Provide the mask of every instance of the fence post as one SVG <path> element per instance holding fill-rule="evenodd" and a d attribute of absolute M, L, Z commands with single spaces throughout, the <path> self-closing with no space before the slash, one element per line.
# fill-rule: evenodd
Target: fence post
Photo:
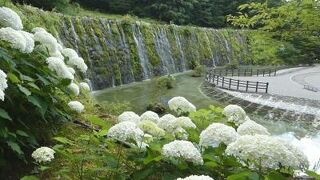
<path fill-rule="evenodd" d="M 257 80 L 256 85 L 256 94 L 258 92 L 259 82 Z"/>
<path fill-rule="evenodd" d="M 224 77 L 222 77 L 222 88 L 224 88 Z"/>
<path fill-rule="evenodd" d="M 221 76 L 216 76 L 217 81 L 216 79 L 217 84 L 218 86 L 219 82 L 219 77 Z"/>
<path fill-rule="evenodd" d="M 248 92 L 248 87 L 249 81 L 247 81 L 246 84 L 246 92 Z"/>
<path fill-rule="evenodd" d="M 259 76 L 259 69 L 257 69 L 257 76 Z"/>
<path fill-rule="evenodd" d="M 239 90 L 239 86 L 240 80 L 237 80 L 237 90 Z"/>
<path fill-rule="evenodd" d="M 277 69 L 275 69 L 274 72 L 274 76 L 276 76 Z"/>
<path fill-rule="evenodd" d="M 253 74 L 253 69 L 251 67 L 251 77 Z"/>
<path fill-rule="evenodd" d="M 244 75 L 245 77 L 247 73 L 247 70 L 245 68 Z"/>
<path fill-rule="evenodd" d="M 268 91 L 269 83 L 267 81 L 266 86 L 266 91 L 264 92 L 268 93 Z"/>
<path fill-rule="evenodd" d="M 232 78 L 234 74 L 234 69 L 230 70 L 232 71 Z"/>
<path fill-rule="evenodd" d="M 222 70 L 220 69 L 219 74 L 221 77 L 222 73 Z"/>
<path fill-rule="evenodd" d="M 269 69 L 269 78 L 271 75 L 271 69 Z"/>
<path fill-rule="evenodd" d="M 231 77 L 229 80 L 229 91 L 231 88 Z"/>
<path fill-rule="evenodd" d="M 263 78 L 265 75 L 265 69 L 263 69 Z"/>
<path fill-rule="evenodd" d="M 240 75 L 240 69 L 237 69 L 238 73 L 238 78 Z"/>

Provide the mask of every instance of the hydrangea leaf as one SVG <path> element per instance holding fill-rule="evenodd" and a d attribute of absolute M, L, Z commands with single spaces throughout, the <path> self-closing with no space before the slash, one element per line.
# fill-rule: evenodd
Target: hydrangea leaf
<path fill-rule="evenodd" d="M 27 96 L 30 96 L 32 93 L 26 88 L 20 85 L 18 85 L 19 90 Z"/>
<path fill-rule="evenodd" d="M 6 119 L 12 121 L 11 117 L 9 115 L 4 109 L 0 108 L 0 117 L 4 119 Z"/>

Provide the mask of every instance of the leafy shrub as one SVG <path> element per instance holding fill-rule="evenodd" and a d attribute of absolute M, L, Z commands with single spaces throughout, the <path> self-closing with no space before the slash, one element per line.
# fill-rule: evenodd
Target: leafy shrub
<path fill-rule="evenodd" d="M 174 87 L 175 83 L 175 81 L 176 81 L 174 77 L 170 75 L 166 76 L 164 76 L 159 78 L 156 80 L 157 86 L 160 89 L 172 89 Z"/>
<path fill-rule="evenodd" d="M 166 111 L 166 107 L 161 103 L 152 103 L 148 105 L 146 109 L 150 111 L 152 111 L 158 114 L 164 114 Z"/>
<path fill-rule="evenodd" d="M 201 77 L 203 74 L 205 70 L 205 67 L 201 65 L 197 65 L 193 70 L 192 76 L 195 77 Z"/>
<path fill-rule="evenodd" d="M 230 63 L 225 65 L 225 69 L 232 70 L 240 68 L 239 67 L 239 63 L 237 61 L 233 61 Z"/>
<path fill-rule="evenodd" d="M 35 146 L 38 146 L 38 142 L 47 142 L 52 133 L 54 132 L 58 124 L 70 118 L 68 117 L 65 104 L 66 96 L 62 96 L 66 90 L 66 85 L 71 81 L 66 79 L 62 81 L 47 66 L 45 60 L 47 55 L 40 51 L 35 50 L 32 54 L 24 54 L 12 49 L 5 43 L 1 43 L 0 54 L 0 68 L 6 72 L 8 77 L 8 88 L 5 92 L 6 94 L 4 102 L 0 102 L 0 133 L 0 148 L 1 154 L 5 157 L 12 152 L 13 152 L 21 158 L 24 158 L 24 151 Z"/>

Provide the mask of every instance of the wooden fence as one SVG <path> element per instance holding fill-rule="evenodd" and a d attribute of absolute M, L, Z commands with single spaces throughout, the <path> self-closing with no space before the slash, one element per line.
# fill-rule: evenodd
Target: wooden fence
<path fill-rule="evenodd" d="M 206 81 L 211 84 L 224 89 L 232 90 L 246 92 L 253 92 L 257 93 L 260 92 L 264 93 L 268 93 L 268 91 L 269 83 L 262 82 L 248 81 L 238 80 L 230 78 L 226 78 L 222 76 L 211 73 L 207 73 L 206 77 L 205 78 Z"/>
<path fill-rule="evenodd" d="M 276 76 L 277 70 L 278 69 L 211 69 L 212 73 L 221 76 Z"/>

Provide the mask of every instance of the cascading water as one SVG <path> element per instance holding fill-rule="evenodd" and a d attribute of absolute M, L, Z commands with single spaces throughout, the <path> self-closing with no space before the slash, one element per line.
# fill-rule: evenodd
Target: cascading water
<path fill-rule="evenodd" d="M 134 24 L 132 26 L 133 33 L 133 37 L 135 42 L 136 43 L 139 57 L 141 66 L 143 70 L 143 75 L 144 79 L 147 79 L 151 77 L 151 70 L 149 61 L 146 50 L 144 43 L 143 36 L 138 25 Z"/>
<path fill-rule="evenodd" d="M 186 58 L 182 48 L 182 46 L 180 35 L 178 35 L 176 31 L 174 31 L 174 35 L 176 43 L 178 47 L 179 51 L 181 55 L 180 60 L 182 69 L 181 70 L 182 72 L 187 70 L 186 63 Z"/>
<path fill-rule="evenodd" d="M 172 74 L 177 72 L 177 70 L 173 59 L 171 50 L 169 42 L 165 32 L 164 29 L 160 28 L 156 28 L 154 35 L 154 38 L 156 50 L 160 58 L 162 66 L 165 71 L 165 74 Z"/>
<path fill-rule="evenodd" d="M 91 81 L 93 90 L 97 90 L 120 85 L 151 78 L 156 76 L 181 72 L 194 68 L 196 64 L 203 64 L 209 66 L 223 65 L 230 62 L 230 58 L 238 58 L 238 54 L 244 54 L 248 51 L 243 44 L 246 35 L 246 31 L 230 30 L 218 30 L 203 28 L 186 27 L 173 25 L 155 25 L 139 22 L 114 21 L 101 18 L 79 17 L 63 17 L 61 20 L 61 26 L 57 27 L 58 37 L 66 47 L 75 48 L 88 64 L 89 69 L 86 75 Z M 234 59 L 240 62 L 242 58 Z"/>

